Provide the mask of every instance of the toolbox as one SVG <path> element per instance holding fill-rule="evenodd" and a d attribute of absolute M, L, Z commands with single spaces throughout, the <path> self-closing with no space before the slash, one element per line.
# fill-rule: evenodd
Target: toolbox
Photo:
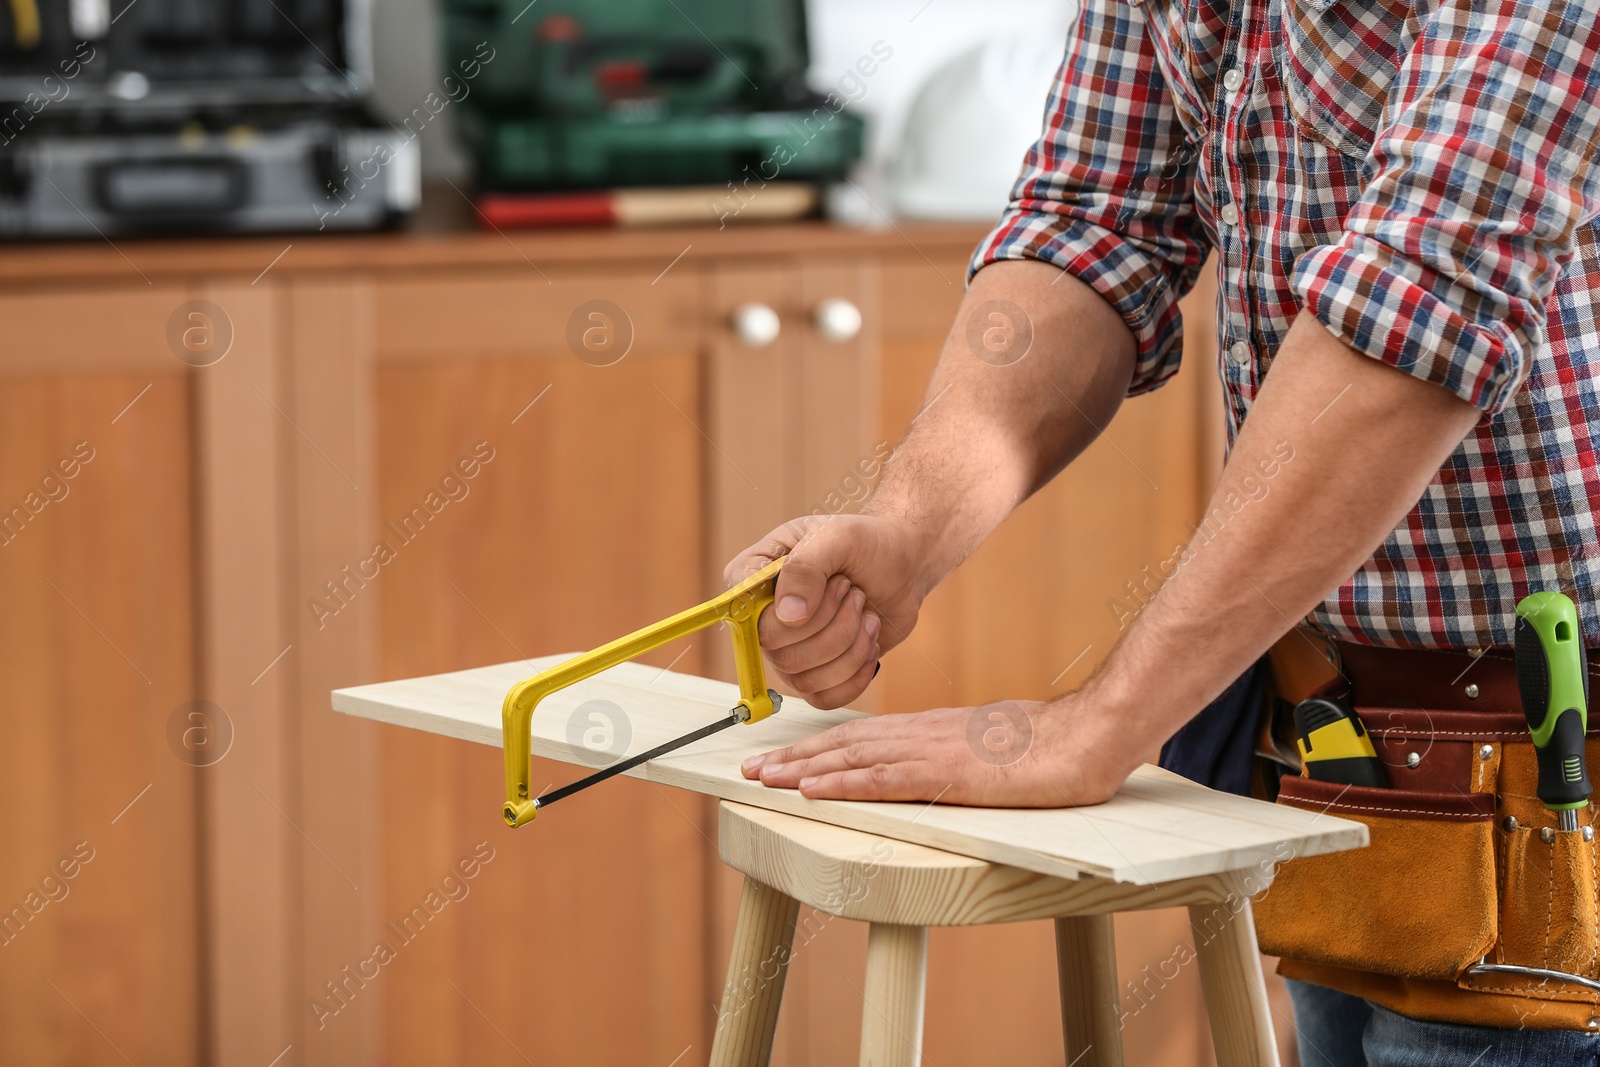
<path fill-rule="evenodd" d="M 0 5 L 0 237 L 25 238 L 163 232 L 248 232 L 370 229 L 390 224 L 415 207 L 420 195 L 420 170 L 414 132 L 378 123 L 367 109 L 371 68 L 367 5 L 357 0 L 10 0 Z"/>

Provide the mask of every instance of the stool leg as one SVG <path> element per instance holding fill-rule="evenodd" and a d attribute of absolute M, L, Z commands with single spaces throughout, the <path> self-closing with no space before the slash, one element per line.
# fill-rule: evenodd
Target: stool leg
<path fill-rule="evenodd" d="M 1243 1067 L 1277 1067 L 1279 1062 L 1253 921 L 1253 915 L 1248 897 L 1232 901 L 1189 906 L 1190 920 L 1218 1063 Z"/>
<path fill-rule="evenodd" d="M 743 885 L 733 945 L 710 1058 L 710 1067 L 766 1067 L 770 1059 L 799 907 L 798 901 L 746 875 Z"/>
<path fill-rule="evenodd" d="M 1113 914 L 1061 917 L 1055 920 L 1060 995 L 1067 1063 L 1077 1067 L 1122 1067 L 1121 1021 L 1118 1006 L 1117 977 Z"/>
<path fill-rule="evenodd" d="M 872 923 L 869 928 L 860 1059 L 860 1067 L 918 1067 L 921 1055 L 928 935 L 926 927 Z"/>

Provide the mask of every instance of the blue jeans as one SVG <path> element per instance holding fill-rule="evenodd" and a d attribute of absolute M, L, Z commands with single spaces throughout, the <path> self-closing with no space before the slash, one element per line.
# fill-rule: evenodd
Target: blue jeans
<path fill-rule="evenodd" d="M 1593 1067 L 1600 1062 L 1600 1035 L 1570 1031 L 1501 1029 L 1413 1020 L 1346 993 L 1291 980 L 1287 982 L 1293 1003 L 1301 1067 L 1534 1067 L 1579 1065 Z"/>

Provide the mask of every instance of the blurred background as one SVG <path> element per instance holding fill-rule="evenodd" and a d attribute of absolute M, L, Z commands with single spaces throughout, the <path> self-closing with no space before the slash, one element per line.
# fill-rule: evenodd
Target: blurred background
<path fill-rule="evenodd" d="M 1074 6 L 1033 0 L 388 0 L 9 0 L 0 10 L 0 671 L 10 696 L 0 713 L 0 1061 L 20 1065 L 702 1064 L 709 1050 L 739 886 L 718 859 L 713 801 L 621 779 L 515 836 L 500 823 L 498 752 L 331 714 L 329 689 L 591 647 L 714 594 L 727 558 L 785 518 L 859 508 L 909 420 L 961 299 L 966 258 L 997 215 L 1038 120 Z M 1109 648 L 1155 566 L 1188 536 L 1221 462 L 1212 290 L 1188 298 L 1188 368 L 1166 389 L 1127 404 L 1104 438 L 933 594 L 912 642 L 894 651 L 861 706 L 876 713 L 1047 695 L 1080 683 Z M 934 932 L 925 1049 L 929 1064 L 1062 1062 L 1050 924 Z M 1128 1062 L 1212 1062 L 1184 912 L 1118 916 Z M 859 1034 L 865 927 L 814 915 L 789 977 L 775 1063 L 851 1063 Z M 726 676 L 721 644 L 709 639 L 660 650 L 657 666 Z M 578 770 L 552 763 L 535 771 L 558 783 Z M 400 946 L 368 978 L 379 940 Z"/>

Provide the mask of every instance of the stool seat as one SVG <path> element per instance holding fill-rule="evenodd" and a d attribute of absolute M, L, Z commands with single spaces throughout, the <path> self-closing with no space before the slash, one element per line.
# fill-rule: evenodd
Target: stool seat
<path fill-rule="evenodd" d="M 821 912 L 858 921 L 926 926 L 972 926 L 1224 901 L 1238 884 L 1233 874 L 1219 874 L 1148 886 L 1133 886 L 1091 876 L 1067 880 L 746 805 L 723 801 L 720 808 L 720 852 L 727 865 Z"/>
<path fill-rule="evenodd" d="M 864 1067 L 915 1067 L 920 1063 L 928 928 L 1055 919 L 1067 1061 L 1075 1067 L 1121 1067 L 1122 1057 L 1112 916 L 1119 911 L 1188 905 L 1219 1064 L 1264 1067 L 1278 1063 L 1247 893 L 1239 872 L 1227 872 L 1150 885 L 1132 885 L 1094 877 L 1062 879 L 761 808 L 722 801 L 719 810 L 719 846 L 723 861 L 746 876 L 710 1063 L 715 1067 L 756 1067 L 769 1062 L 800 903 L 835 916 L 869 923 L 860 1064 Z"/>

